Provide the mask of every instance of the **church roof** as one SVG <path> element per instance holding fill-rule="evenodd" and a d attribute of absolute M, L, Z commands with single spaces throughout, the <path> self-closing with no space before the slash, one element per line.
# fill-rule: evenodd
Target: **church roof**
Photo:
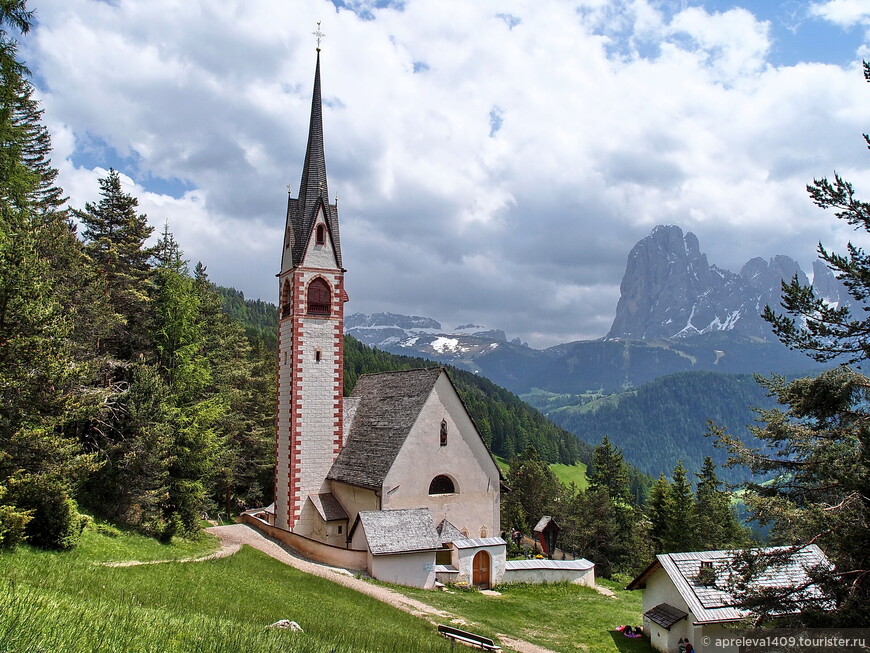
<path fill-rule="evenodd" d="M 301 264 L 314 224 L 318 209 L 323 208 L 338 267 L 342 267 L 339 232 L 337 205 L 329 205 L 329 198 L 323 139 L 321 90 L 320 73 L 320 50 L 318 47 L 308 139 L 298 198 L 288 198 L 286 245 L 282 269 L 288 269 Z"/>
<path fill-rule="evenodd" d="M 441 543 L 428 508 L 359 512 L 358 518 L 364 532 L 369 549 L 373 555 L 382 555 L 441 549 Z"/>
<path fill-rule="evenodd" d="M 462 540 L 466 539 L 466 536 L 450 522 L 446 518 L 440 522 L 436 528 L 442 543 L 448 543 L 457 540 Z"/>
<path fill-rule="evenodd" d="M 322 494 L 310 494 L 308 496 L 321 518 L 325 521 L 329 521 L 344 520 L 348 519 L 348 515 L 334 495 L 330 493 Z"/>
<path fill-rule="evenodd" d="M 377 491 L 381 489 L 385 478 L 418 417 L 438 378 L 445 371 L 440 367 L 364 375 L 359 378 L 351 396 L 359 399 L 345 446 L 338 455 L 328 475 L 328 479 Z"/>

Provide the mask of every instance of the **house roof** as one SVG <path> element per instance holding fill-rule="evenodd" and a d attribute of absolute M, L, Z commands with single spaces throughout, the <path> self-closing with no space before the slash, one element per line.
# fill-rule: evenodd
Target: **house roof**
<path fill-rule="evenodd" d="M 455 540 L 452 541 L 453 546 L 458 549 L 463 549 L 498 546 L 504 546 L 506 543 L 501 537 L 492 537 L 490 538 L 467 538 Z"/>
<path fill-rule="evenodd" d="M 420 551 L 437 550 L 441 548 L 441 541 L 427 508 L 377 511 L 363 511 L 359 513 L 358 520 L 363 529 L 370 551 L 375 555 L 385 555 Z"/>
<path fill-rule="evenodd" d="M 644 613 L 644 617 L 648 618 L 655 623 L 669 630 L 674 624 L 688 616 L 687 613 L 677 608 L 666 603 L 662 603 Z"/>
<path fill-rule="evenodd" d="M 702 584 L 698 577 L 702 562 L 712 567 L 715 573 L 720 576 L 728 573 L 728 565 L 740 551 L 720 550 L 713 551 L 658 554 L 655 561 L 628 585 L 627 590 L 644 588 L 649 577 L 659 569 L 663 569 L 674 585 L 698 623 L 714 623 L 740 620 L 746 612 L 733 606 L 737 600 L 724 588 L 726 581 L 719 586 Z M 784 558 L 783 564 L 773 564 L 754 581 L 757 588 L 778 588 L 797 587 L 808 581 L 808 570 L 820 566 L 829 566 L 829 562 L 817 545 L 812 545 L 798 549 Z M 767 547 L 748 550 L 760 557 L 788 553 L 790 547 Z M 808 600 L 820 600 L 824 598 L 820 589 L 810 585 L 799 599 Z"/>
<path fill-rule="evenodd" d="M 543 516 L 536 525 L 533 530 L 533 532 L 544 532 L 548 527 L 557 529 L 556 530 L 560 530 L 557 523 L 555 521 L 551 516 Z"/>
<path fill-rule="evenodd" d="M 321 518 L 325 521 L 329 521 L 344 520 L 348 519 L 348 515 L 334 495 L 330 493 L 324 494 L 310 494 L 308 496 Z"/>
<path fill-rule="evenodd" d="M 466 536 L 461 533 L 453 524 L 446 519 L 445 519 L 440 522 L 436 528 L 442 543 L 448 543 L 453 541 L 466 539 Z"/>
<path fill-rule="evenodd" d="M 537 559 L 531 559 L 507 561 L 505 565 L 506 570 L 531 569 L 579 570 L 586 570 L 591 569 L 596 565 L 585 559 L 581 558 L 574 560 L 559 560 Z"/>
<path fill-rule="evenodd" d="M 326 478 L 373 490 L 380 490 L 384 480 L 443 369 L 439 367 L 364 375 L 359 378 L 351 396 L 358 401 L 345 445 L 337 457 Z"/>

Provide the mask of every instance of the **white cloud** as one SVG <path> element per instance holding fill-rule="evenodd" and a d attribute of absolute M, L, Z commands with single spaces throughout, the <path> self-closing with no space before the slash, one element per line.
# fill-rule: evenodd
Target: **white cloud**
<path fill-rule="evenodd" d="M 823 18 L 845 28 L 849 28 L 859 24 L 868 25 L 870 21 L 870 7 L 865 0 L 828 0 L 830 1 L 812 3 L 810 7 L 810 15 Z"/>
<path fill-rule="evenodd" d="M 448 324 L 485 323 L 537 345 L 604 334 L 612 319 L 625 260 L 632 245 L 658 223 L 675 223 L 697 234 L 712 263 L 737 269 L 748 257 L 788 253 L 808 263 L 817 239 L 833 235 L 832 219 L 811 206 L 802 188 L 813 177 L 848 169 L 862 180 L 870 168 L 859 134 L 867 129 L 862 71 L 812 63 L 775 67 L 769 61 L 770 25 L 741 8 L 715 13 L 692 7 L 669 15 L 653 1 L 411 0 L 385 8 L 360 0 L 338 9 L 325 0 L 262 0 L 254 5 L 237 0 L 122 2 L 112 5 L 91 0 L 34 0 L 41 25 L 25 41 L 27 61 L 37 74 L 62 183 L 74 206 L 96 199 L 101 171 L 116 160 L 158 231 L 166 219 L 189 258 L 204 261 L 215 281 L 267 299 L 274 298 L 287 184 L 297 191 L 308 126 L 316 21 L 321 19 L 324 128 L 331 194 L 340 196 L 343 248 L 353 312 L 390 311 L 434 316 Z M 159 179 L 183 181 L 171 194 L 160 192 Z"/>

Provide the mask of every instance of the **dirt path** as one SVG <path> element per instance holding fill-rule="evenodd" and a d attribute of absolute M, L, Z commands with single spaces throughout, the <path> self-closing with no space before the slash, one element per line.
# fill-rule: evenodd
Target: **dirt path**
<path fill-rule="evenodd" d="M 447 623 L 462 627 L 468 624 L 458 617 L 401 594 L 388 588 L 375 585 L 355 577 L 349 571 L 309 561 L 292 552 L 248 525 L 238 524 L 207 528 L 206 531 L 215 535 L 222 541 L 222 551 L 205 558 L 222 557 L 235 553 L 244 544 L 263 552 L 279 561 L 305 572 L 321 577 L 349 588 L 416 616 L 421 617 L 434 624 Z M 498 635 L 503 643 L 520 653 L 554 653 L 549 650 L 524 641 L 506 636 Z"/>

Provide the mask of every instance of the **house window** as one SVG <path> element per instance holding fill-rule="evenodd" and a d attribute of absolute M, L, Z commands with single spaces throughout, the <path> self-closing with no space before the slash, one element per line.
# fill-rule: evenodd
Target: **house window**
<path fill-rule="evenodd" d="M 331 309 L 331 292 L 328 283 L 323 279 L 319 277 L 311 282 L 308 287 L 307 298 L 307 312 L 311 315 L 322 315 L 326 316 L 330 315 Z"/>
<path fill-rule="evenodd" d="M 342 525 L 338 525 L 337 530 L 337 534 L 342 534 L 343 530 L 343 526 Z"/>
<path fill-rule="evenodd" d="M 319 348 L 315 350 L 315 360 L 316 362 L 320 362 L 322 357 L 322 350 Z"/>
<path fill-rule="evenodd" d="M 325 228 L 323 224 L 318 224 L 316 227 L 316 245 L 325 245 Z"/>
<path fill-rule="evenodd" d="M 447 442 L 447 438 L 448 426 L 446 420 L 442 419 L 440 427 L 440 446 L 446 446 Z"/>
<path fill-rule="evenodd" d="M 436 555 L 435 564 L 440 565 L 451 565 L 452 562 L 451 557 L 451 551 L 446 545 L 442 545 L 444 548 L 436 551 Z"/>
<path fill-rule="evenodd" d="M 281 295 L 281 300 L 282 304 L 281 313 L 282 318 L 292 314 L 292 293 L 290 281 L 285 281 Z"/>
<path fill-rule="evenodd" d="M 455 487 L 453 482 L 447 475 L 438 475 L 431 481 L 429 489 L 429 495 L 450 494 L 455 493 Z"/>

